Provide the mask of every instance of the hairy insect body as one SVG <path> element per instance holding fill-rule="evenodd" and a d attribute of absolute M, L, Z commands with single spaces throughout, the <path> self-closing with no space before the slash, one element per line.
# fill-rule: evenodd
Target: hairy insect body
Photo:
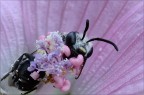
<path fill-rule="evenodd" d="M 9 85 L 17 87 L 19 90 L 26 91 L 23 95 L 27 94 L 33 91 L 34 90 L 36 90 L 40 82 L 48 83 L 49 82 L 54 84 L 54 86 L 62 91 L 67 91 L 69 90 L 71 85 L 70 81 L 65 76 L 71 72 L 75 74 L 77 80 L 81 74 L 82 71 L 87 59 L 92 55 L 93 51 L 93 49 L 91 41 L 97 40 L 99 41 L 103 41 L 112 45 L 113 45 L 116 50 L 118 50 L 117 46 L 112 42 L 101 38 L 95 38 L 88 40 L 85 36 L 89 26 L 89 21 L 87 20 L 85 29 L 83 35 L 81 35 L 77 32 L 76 31 L 67 33 L 55 32 L 51 32 L 46 36 L 42 35 L 36 42 L 36 46 L 37 50 L 31 54 L 25 53 L 19 57 L 19 58 L 14 64 L 10 72 L 7 73 L 1 80 L 1 81 L 10 75 L 9 80 Z"/>

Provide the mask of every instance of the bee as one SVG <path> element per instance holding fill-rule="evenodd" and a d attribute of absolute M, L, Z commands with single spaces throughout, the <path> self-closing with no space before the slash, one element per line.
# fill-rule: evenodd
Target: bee
<path fill-rule="evenodd" d="M 31 62 L 35 60 L 35 58 L 34 54 L 36 54 L 38 50 L 37 50 L 32 53 L 31 54 L 27 53 L 22 54 L 18 59 L 13 65 L 10 71 L 1 78 L 1 81 L 8 77 L 9 75 L 9 84 L 10 86 L 14 86 L 20 90 L 23 91 L 27 91 L 21 95 L 25 95 L 37 89 L 38 86 L 40 82 L 44 79 L 45 79 L 46 73 L 45 71 L 41 71 L 37 72 L 39 70 L 35 69 L 29 72 L 28 68 L 31 66 Z M 76 31 L 74 31 L 67 33 L 59 33 L 60 36 L 64 44 L 65 45 L 69 48 L 70 52 L 70 55 L 68 56 L 62 56 L 64 60 L 66 57 L 66 59 L 77 58 L 74 60 L 80 60 L 79 55 L 81 55 L 83 60 L 78 69 L 79 72 L 78 72 L 76 77 L 74 78 L 77 79 L 79 78 L 84 67 L 87 59 L 92 55 L 94 46 L 93 48 L 91 41 L 102 41 L 111 44 L 118 52 L 118 47 L 112 42 L 108 40 L 101 38 L 93 38 L 88 40 L 85 36 L 86 36 L 86 33 L 89 27 L 89 20 L 86 20 L 86 25 L 84 30 L 83 35 L 80 35 L 80 33 Z M 47 81 L 52 81 L 50 82 L 54 83 L 53 74 L 50 74 L 47 79 Z M 32 78 L 31 76 L 32 72 L 33 74 L 38 73 L 39 75 L 37 79 Z M 46 49 L 46 54 L 49 54 Z M 75 68 L 74 66 L 73 69 Z"/>
<path fill-rule="evenodd" d="M 86 20 L 86 24 L 84 32 L 82 37 L 79 33 L 79 32 L 76 31 L 68 33 L 64 38 L 64 40 L 65 44 L 69 47 L 72 53 L 71 53 L 70 57 L 76 57 L 80 54 L 84 57 L 84 61 L 80 68 L 80 71 L 77 77 L 75 78 L 77 79 L 79 78 L 84 67 L 87 59 L 91 56 L 93 52 L 93 48 L 91 42 L 94 41 L 101 41 L 111 44 L 118 52 L 118 48 L 116 44 L 111 41 L 101 38 L 96 38 L 88 39 L 90 40 L 85 39 L 86 33 L 89 27 L 89 20 Z"/>

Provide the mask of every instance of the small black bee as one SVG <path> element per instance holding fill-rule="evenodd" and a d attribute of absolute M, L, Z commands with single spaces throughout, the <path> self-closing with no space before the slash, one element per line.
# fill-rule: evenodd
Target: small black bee
<path fill-rule="evenodd" d="M 21 95 L 23 95 L 27 94 L 37 89 L 38 84 L 42 81 L 38 80 L 35 80 L 29 75 L 33 72 L 38 70 L 35 70 L 31 72 L 30 72 L 26 69 L 30 66 L 30 62 L 34 60 L 34 54 L 36 51 L 30 54 L 26 53 L 25 53 L 19 57 L 17 61 L 14 64 L 11 70 L 2 78 L 1 77 L 1 81 L 3 80 L 10 75 L 9 80 L 9 85 L 12 85 L 18 88 L 19 90 L 26 91 L 26 92 Z M 71 54 L 68 58 L 68 59 L 72 57 L 77 57 L 79 53 L 80 54 L 84 57 L 84 61 L 82 65 L 81 66 L 79 75 L 75 78 L 78 79 L 81 74 L 82 71 L 84 66 L 85 66 L 86 60 L 91 56 L 93 52 L 93 48 L 90 42 L 93 41 L 97 40 L 98 41 L 103 41 L 110 44 L 114 46 L 114 47 L 118 52 L 118 47 L 112 42 L 105 39 L 99 38 L 94 38 L 86 41 L 85 36 L 87 31 L 89 27 L 89 20 L 86 21 L 86 26 L 82 37 L 78 32 L 74 31 L 67 34 L 63 34 L 62 32 L 61 36 L 65 45 L 66 45 L 70 48 Z M 40 71 L 39 74 L 39 79 L 43 79 L 45 77 L 45 73 L 44 71 Z"/>

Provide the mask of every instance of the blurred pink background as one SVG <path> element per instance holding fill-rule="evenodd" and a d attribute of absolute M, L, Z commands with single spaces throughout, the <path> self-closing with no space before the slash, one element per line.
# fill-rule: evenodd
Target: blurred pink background
<path fill-rule="evenodd" d="M 64 32 L 77 31 L 82 33 L 84 29 L 86 19 L 90 19 L 90 27 L 87 34 L 88 38 L 99 37 L 104 38 L 112 41 L 117 44 L 119 48 L 118 52 L 110 45 L 106 43 L 100 42 L 93 42 L 94 46 L 94 52 L 91 58 L 89 58 L 84 68 L 81 76 L 78 80 L 74 80 L 74 78 L 70 77 L 72 84 L 71 90 L 69 92 L 63 93 L 57 89 L 53 88 L 51 84 L 47 84 L 37 90 L 35 95 L 66 95 L 67 93 L 71 93 L 68 95 L 143 95 L 144 91 L 144 69 L 143 48 L 144 16 L 144 11 L 143 13 L 144 5 L 144 0 L 76 0 L 39 0 L 0 0 L 0 26 L 1 24 L 0 37 L 1 44 L 0 52 L 1 56 L 0 57 L 1 77 L 7 72 L 9 71 L 10 66 L 19 56 L 25 52 L 31 52 L 35 50 L 35 41 L 39 36 L 48 32 L 57 31 Z M 14 94 L 19 93 L 16 89 L 8 87 L 6 81 L 1 84 L 1 88 L 5 90 L 10 95 Z"/>

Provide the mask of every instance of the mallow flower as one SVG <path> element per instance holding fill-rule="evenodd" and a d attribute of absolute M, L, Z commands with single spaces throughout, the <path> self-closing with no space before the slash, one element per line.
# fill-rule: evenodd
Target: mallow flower
<path fill-rule="evenodd" d="M 144 20 L 144 14 L 143 10 L 144 6 L 144 0 L 76 0 L 39 0 L 1 0 L 0 3 L 0 46 L 1 44 L 0 53 L 0 78 L 7 72 L 8 72 L 11 66 L 19 56 L 26 52 L 29 53 L 35 51 L 35 42 L 40 35 L 47 35 L 49 32 L 58 31 L 67 33 L 73 31 L 77 31 L 82 34 L 84 29 L 86 19 L 89 19 L 90 23 L 90 27 L 86 35 L 89 38 L 99 37 L 111 40 L 119 47 L 119 51 L 117 52 L 108 44 L 101 42 L 93 42 L 93 46 L 94 50 L 92 56 L 88 59 L 80 77 L 76 81 L 73 75 L 68 75 L 71 83 L 71 89 L 67 92 L 62 92 L 58 89 L 54 88 L 52 84 L 42 84 L 34 93 L 34 95 L 144 95 L 144 67 L 143 50 Z M 1 93 L 7 93 L 7 95 L 18 95 L 20 92 L 15 88 L 7 86 L 7 79 L 0 84 Z"/>

